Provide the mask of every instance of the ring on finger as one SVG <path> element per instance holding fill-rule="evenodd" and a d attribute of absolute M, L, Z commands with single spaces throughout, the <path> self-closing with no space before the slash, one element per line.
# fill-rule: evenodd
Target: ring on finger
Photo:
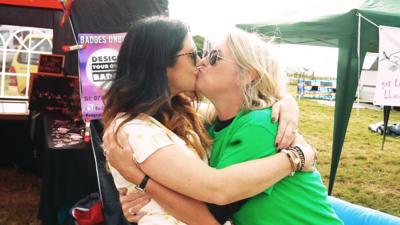
<path fill-rule="evenodd" d="M 134 216 L 136 215 L 136 214 L 131 207 L 130 209 L 129 207 L 128 212 L 128 213 Z"/>

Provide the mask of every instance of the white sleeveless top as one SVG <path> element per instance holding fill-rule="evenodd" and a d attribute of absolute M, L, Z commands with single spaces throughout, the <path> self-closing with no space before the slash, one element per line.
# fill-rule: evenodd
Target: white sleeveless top
<path fill-rule="evenodd" d="M 123 132 L 128 135 L 118 135 L 118 139 L 127 137 L 128 141 L 126 142 L 119 140 L 122 143 L 129 143 L 133 152 L 132 153 L 133 158 L 136 162 L 141 163 L 154 153 L 163 147 L 174 144 L 180 146 L 183 153 L 190 155 L 194 157 L 198 157 L 197 153 L 192 149 L 189 148 L 183 140 L 151 116 L 144 114 L 140 114 L 139 116 L 123 125 L 119 132 Z M 165 211 L 163 209 L 155 200 L 151 199 L 152 200 L 141 209 L 148 213 L 138 221 L 138 225 L 186 225 L 179 221 Z M 132 183 L 124 179 L 122 175 L 114 168 L 109 163 L 110 170 L 117 188 L 126 188 L 131 191 L 135 190 L 135 184 Z M 112 127 L 116 128 L 123 120 L 123 117 L 119 117 L 113 121 Z"/>

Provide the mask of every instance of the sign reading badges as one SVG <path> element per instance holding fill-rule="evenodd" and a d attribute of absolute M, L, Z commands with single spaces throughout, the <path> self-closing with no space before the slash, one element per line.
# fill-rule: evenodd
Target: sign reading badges
<path fill-rule="evenodd" d="M 82 114 L 84 121 L 86 118 L 93 119 L 99 119 L 102 117 L 103 107 L 102 97 L 114 78 L 115 78 L 117 66 L 117 58 L 120 47 L 126 34 L 127 33 L 118 33 L 116 34 L 79 34 L 78 37 L 79 44 L 86 46 L 84 49 L 79 50 L 79 64 L 81 87 L 81 102 Z"/>
<path fill-rule="evenodd" d="M 117 66 L 117 61 L 118 51 L 114 49 L 110 48 L 103 48 L 105 49 L 100 49 L 92 53 L 88 59 L 86 66 L 86 71 L 88 80 L 93 84 L 100 88 L 101 88 L 105 85 L 110 81 L 112 81 L 115 77 L 116 70 Z"/>

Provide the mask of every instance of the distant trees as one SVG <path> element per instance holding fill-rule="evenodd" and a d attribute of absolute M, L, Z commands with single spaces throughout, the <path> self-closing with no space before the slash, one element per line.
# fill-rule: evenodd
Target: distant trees
<path fill-rule="evenodd" d="M 287 76 L 292 79 L 296 79 L 296 80 L 301 78 L 309 80 L 334 80 L 336 79 L 332 77 L 316 76 L 314 71 L 304 67 L 300 67 L 296 69 L 287 69 L 286 72 Z"/>
<path fill-rule="evenodd" d="M 205 38 L 199 35 L 195 35 L 194 37 L 193 35 L 193 39 L 198 50 L 199 49 L 203 49 L 204 39 Z"/>

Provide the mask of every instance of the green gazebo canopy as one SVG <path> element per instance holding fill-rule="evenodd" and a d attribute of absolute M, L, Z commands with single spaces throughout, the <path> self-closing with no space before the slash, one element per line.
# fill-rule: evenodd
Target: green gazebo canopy
<path fill-rule="evenodd" d="M 337 74 L 336 105 L 335 112 L 333 137 L 332 156 L 330 177 L 329 184 L 329 194 L 331 194 L 342 149 L 347 127 L 353 104 L 358 83 L 358 66 L 363 64 L 366 52 L 378 52 L 379 44 L 378 40 L 379 36 L 378 28 L 373 24 L 387 26 L 400 27 L 400 1 L 396 0 L 366 0 L 361 2 L 359 7 L 350 9 L 345 12 L 314 18 L 308 18 L 299 20 L 293 19 L 289 22 L 281 23 L 277 22 L 252 24 L 239 24 L 238 27 L 248 31 L 269 35 L 278 31 L 280 37 L 280 41 L 284 43 L 322 46 L 339 47 Z M 359 15 L 365 18 L 360 18 L 360 59 L 358 56 L 358 39 Z M 290 15 L 283 15 L 283 17 L 290 17 Z"/>

